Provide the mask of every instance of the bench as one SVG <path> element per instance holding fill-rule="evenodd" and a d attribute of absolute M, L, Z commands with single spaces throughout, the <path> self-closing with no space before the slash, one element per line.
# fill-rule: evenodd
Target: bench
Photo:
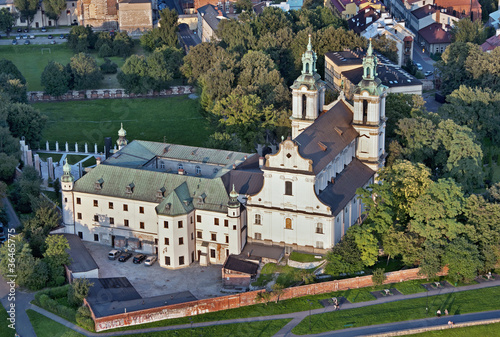
<path fill-rule="evenodd" d="M 350 324 L 346 324 L 345 323 L 344 328 L 350 327 L 353 327 L 354 325 L 354 323 L 348 323 Z"/>

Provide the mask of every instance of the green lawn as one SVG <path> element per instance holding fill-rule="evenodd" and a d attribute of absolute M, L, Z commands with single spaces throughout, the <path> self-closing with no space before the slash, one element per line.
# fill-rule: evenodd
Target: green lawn
<path fill-rule="evenodd" d="M 66 158 L 69 164 L 72 165 L 73 165 L 83 160 L 89 156 L 81 155 L 67 155 Z M 74 151 L 74 146 L 73 149 Z M 71 147 L 70 148 L 71 150 Z"/>
<path fill-rule="evenodd" d="M 44 153 L 38 153 L 40 159 L 46 162 L 47 160 L 47 158 L 52 157 L 53 161 L 53 163 L 59 162 L 61 160 L 62 156 L 62 154 Z M 52 148 L 52 150 L 55 150 L 55 144 L 51 144 Z M 60 149 L 63 149 L 63 147 L 60 147 Z M 60 144 L 63 146 L 64 146 L 64 144 Z"/>
<path fill-rule="evenodd" d="M 495 324 L 482 325 L 466 327 L 441 330 L 432 331 L 416 334 L 409 335 L 409 336 L 422 337 L 469 337 L 473 336 L 490 337 L 500 336 L 500 323 L 493 323 Z"/>
<path fill-rule="evenodd" d="M 422 292 L 426 292 L 426 290 L 422 285 L 422 283 L 426 283 L 429 281 L 425 280 L 414 280 L 410 281 L 407 281 L 395 284 L 394 283 L 394 288 L 395 288 L 403 294 L 407 295 L 408 294 L 412 294 Z"/>
<path fill-rule="evenodd" d="M 304 320 L 292 330 L 293 333 L 298 334 L 319 333 L 334 330 L 343 329 L 347 324 L 351 324 L 355 327 L 418 319 L 432 316 L 439 308 L 442 312 L 447 308 L 451 315 L 500 309 L 500 301 L 491 300 L 500 297 L 500 287 L 493 287 L 461 292 L 400 301 L 353 309 L 338 311 L 315 315 L 311 316 L 311 332 L 309 329 L 309 319 Z M 427 304 L 429 309 L 429 314 L 426 313 Z"/>
<path fill-rule="evenodd" d="M 136 139 L 180 144 L 198 146 L 203 146 L 213 130 L 209 127 L 209 123 L 199 114 L 198 101 L 190 99 L 185 95 L 173 97 L 149 99 L 119 99 L 39 103 L 32 105 L 48 116 L 48 121 L 43 133 L 42 147 L 47 139 L 53 144 L 58 140 L 62 150 L 66 141 L 74 148 L 74 143 L 78 142 L 82 149 L 86 141 L 89 145 L 89 149 L 93 150 L 94 143 L 98 144 L 101 152 L 105 137 L 112 137 L 115 143 L 122 121 L 127 133 L 127 137 L 129 141 Z"/>
<path fill-rule="evenodd" d="M 26 310 L 37 337 L 84 337 L 83 335 L 72 330 L 59 323 L 56 322 L 30 309 L 31 310 Z"/>
<path fill-rule="evenodd" d="M 64 65 L 70 62 L 71 58 L 74 54 L 72 50 L 68 48 L 66 43 L 54 45 L 8 45 L 0 46 L 0 58 L 4 58 L 12 61 L 18 68 L 26 79 L 28 91 L 39 91 L 43 90 L 40 79 L 45 66 L 51 61 L 56 61 Z M 116 78 L 116 74 L 112 75 L 106 75 L 98 88 L 118 88 L 120 87 Z M 110 57 L 111 61 L 117 64 L 119 68 L 124 64 L 125 60 L 120 57 Z M 97 61 L 99 65 L 104 63 L 104 59 L 98 57 L 96 52 L 90 53 Z M 140 47 L 136 47 L 134 52 L 141 53 Z M 22 44 L 24 40 L 20 40 Z"/>
<path fill-rule="evenodd" d="M 290 254 L 289 259 L 294 261 L 301 262 L 317 262 L 323 260 L 320 258 L 316 258 L 314 254 L 308 254 L 296 252 L 295 251 Z"/>
<path fill-rule="evenodd" d="M 0 336 L 5 337 L 14 337 L 16 331 L 8 327 L 8 324 L 10 324 L 7 320 L 9 316 L 5 308 L 0 303 L 0 323 L 1 321 L 0 328 Z"/>

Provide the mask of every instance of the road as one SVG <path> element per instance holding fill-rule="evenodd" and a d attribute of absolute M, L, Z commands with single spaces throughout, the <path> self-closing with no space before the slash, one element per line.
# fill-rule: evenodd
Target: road
<path fill-rule="evenodd" d="M 190 30 L 188 25 L 186 24 L 180 24 L 179 27 L 179 35 L 180 39 L 184 46 L 186 53 L 187 55 L 187 53 L 191 47 L 195 46 L 200 43 L 201 43 L 200 38 Z"/>

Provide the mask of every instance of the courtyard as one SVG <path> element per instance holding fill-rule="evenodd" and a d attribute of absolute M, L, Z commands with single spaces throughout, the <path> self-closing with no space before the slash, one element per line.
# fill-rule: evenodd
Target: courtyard
<path fill-rule="evenodd" d="M 108 253 L 113 247 L 92 242 L 87 242 L 83 242 L 99 267 L 99 272 L 100 278 L 119 277 L 127 277 L 130 282 L 142 297 L 151 297 L 175 292 L 190 291 L 197 299 L 202 299 L 226 295 L 220 292 L 221 284 L 221 272 L 222 266 L 212 266 L 203 267 L 196 264 L 190 267 L 178 270 L 170 270 L 160 267 L 158 262 L 151 266 L 147 266 L 143 263 L 139 264 L 133 264 L 132 258 L 125 262 L 119 262 L 117 259 L 113 261 L 108 259 Z"/>

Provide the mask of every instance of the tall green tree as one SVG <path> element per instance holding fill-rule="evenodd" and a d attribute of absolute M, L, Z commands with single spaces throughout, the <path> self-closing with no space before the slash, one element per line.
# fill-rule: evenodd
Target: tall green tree
<path fill-rule="evenodd" d="M 98 65 L 94 58 L 87 54 L 83 53 L 79 53 L 71 58 L 70 65 L 71 70 L 74 78 L 74 89 L 78 90 L 85 89 L 89 89 L 98 87 L 103 76 Z"/>
<path fill-rule="evenodd" d="M 448 274 L 455 282 L 461 281 L 470 283 L 477 275 L 479 270 L 481 270 L 483 266 L 477 246 L 473 244 L 463 237 L 461 237 L 452 241 L 445 247 L 445 251 L 443 257 L 443 263 L 449 267 Z"/>
<path fill-rule="evenodd" d="M 350 274 L 352 275 L 359 271 L 363 270 L 364 266 L 361 259 L 361 252 L 358 247 L 352 234 L 350 228 L 342 238 L 341 241 L 334 246 L 331 251 L 326 254 L 327 264 L 325 268 L 325 272 L 331 275 L 337 276 L 343 274 Z"/>
<path fill-rule="evenodd" d="M 41 138 L 42 131 L 45 126 L 47 119 L 47 117 L 31 105 L 20 103 L 13 103 L 7 105 L 0 109 L 6 111 L 9 128 L 13 136 L 18 138 L 25 137 L 27 144 L 35 145 Z"/>
<path fill-rule="evenodd" d="M 47 16 L 51 19 L 55 21 L 56 25 L 57 26 L 58 26 L 58 22 L 61 14 L 66 8 L 66 0 L 44 0 L 43 2 L 43 6 L 45 10 Z"/>
<path fill-rule="evenodd" d="M 7 36 L 10 32 L 12 27 L 15 23 L 16 18 L 15 17 L 13 13 L 11 13 L 9 9 L 4 7 L 0 9 L 0 31 L 3 31 L 7 33 Z M 1 70 L 1 65 L 0 68 Z"/>
<path fill-rule="evenodd" d="M 51 284 L 58 285 L 62 284 L 64 281 L 64 265 L 68 265 L 70 262 L 70 258 L 67 250 L 70 249 L 69 243 L 65 237 L 61 235 L 49 235 L 46 239 L 45 243 L 47 248 L 44 254 L 44 260 L 47 264 L 49 268 L 49 277 Z"/>
<path fill-rule="evenodd" d="M 27 96 L 27 91 L 26 84 L 23 84 L 21 80 L 12 76 L 14 75 L 8 74 L 0 74 L 0 93 L 5 94 L 8 99 L 12 102 L 19 103 L 28 103 Z"/>
<path fill-rule="evenodd" d="M 118 74 L 117 77 L 120 84 L 127 92 L 140 93 L 145 93 L 149 90 L 148 75 L 148 67 L 146 59 L 143 55 L 133 55 L 128 58 Z"/>
<path fill-rule="evenodd" d="M 73 26 L 70 31 L 68 38 L 68 46 L 76 53 L 88 52 L 90 49 L 94 49 L 96 43 L 98 39 L 98 37 L 94 32 L 91 26 L 85 26 L 87 27 L 81 26 Z"/>
<path fill-rule="evenodd" d="M 11 75 L 16 79 L 19 79 L 22 84 L 26 84 L 26 81 L 23 75 L 11 60 L 4 59 L 0 59 L 0 74 L 4 74 Z"/>
<path fill-rule="evenodd" d="M 41 83 L 44 88 L 44 90 L 47 94 L 58 97 L 68 92 L 69 88 L 69 75 L 63 65 L 55 61 L 50 61 L 43 71 L 41 75 Z"/>
<path fill-rule="evenodd" d="M 14 0 L 14 5 L 20 13 L 21 14 L 21 18 L 23 18 L 27 21 L 27 25 L 29 29 L 30 28 L 35 16 L 39 6 L 39 1 L 37 0 Z"/>
<path fill-rule="evenodd" d="M 134 44 L 132 38 L 125 32 L 119 32 L 115 34 L 112 45 L 114 55 L 122 57 L 127 57 L 131 55 Z"/>
<path fill-rule="evenodd" d="M 41 179 L 34 167 L 28 166 L 23 168 L 23 175 L 19 180 L 15 182 L 13 190 L 11 192 L 11 198 L 17 210 L 22 213 L 31 213 L 33 209 L 33 206 L 37 199 L 39 198 L 41 189 L 40 190 Z"/>
<path fill-rule="evenodd" d="M 475 44 L 480 45 L 484 43 L 487 37 L 487 33 L 483 24 L 480 20 L 471 21 L 471 18 L 466 17 L 461 19 L 453 25 L 450 31 L 452 39 L 452 42 L 464 42 L 462 43 L 470 42 Z"/>

